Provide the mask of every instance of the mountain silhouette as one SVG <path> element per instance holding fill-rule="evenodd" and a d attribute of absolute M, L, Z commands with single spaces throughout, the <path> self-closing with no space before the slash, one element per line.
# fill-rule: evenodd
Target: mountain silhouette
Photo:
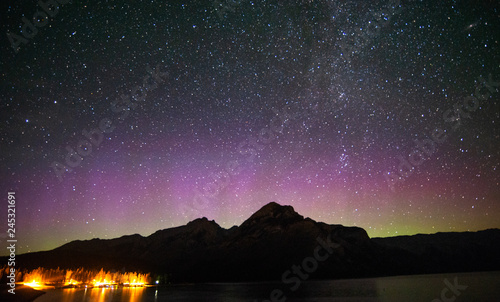
<path fill-rule="evenodd" d="M 23 269 L 46 268 L 74 269 L 81 267 L 89 269 L 121 270 L 149 272 L 167 277 L 172 282 L 226 282 L 268 280 L 284 280 L 297 270 L 302 270 L 302 274 L 308 278 L 352 278 L 412 274 L 500 270 L 500 230 L 494 229 L 476 232 L 444 233 L 371 239 L 363 228 L 327 224 L 303 217 L 290 206 L 283 206 L 271 201 L 239 225 L 226 230 L 207 218 L 196 219 L 183 226 L 160 230 L 146 237 L 136 234 L 113 239 L 76 240 L 52 250 L 18 255 L 18 263 Z"/>

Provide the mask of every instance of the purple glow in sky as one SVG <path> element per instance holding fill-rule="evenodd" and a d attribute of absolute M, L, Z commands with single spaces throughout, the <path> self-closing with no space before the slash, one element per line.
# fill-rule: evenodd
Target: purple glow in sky
<path fill-rule="evenodd" d="M 134 233 L 145 235 L 204 216 L 226 228 L 240 224 L 262 206 L 272 201 L 293 206 L 298 213 L 324 223 L 362 226 L 372 237 L 498 228 L 500 209 L 499 83 L 499 5 L 493 1 L 456 3 L 424 1 L 392 2 L 274 1 L 262 3 L 244 1 L 220 15 L 209 2 L 156 1 L 133 4 L 93 3 L 67 3 L 51 21 L 15 53 L 5 34 L 2 49 L 0 171 L 2 194 L 15 190 L 19 253 L 50 249 L 76 239 L 111 238 Z M 15 4 L 2 10 L 2 32 L 21 34 L 22 14 L 33 15 L 37 8 L 33 3 Z M 435 129 L 441 130 L 444 141 L 421 147 L 415 141 L 431 140 Z M 6 218 L 6 202 L 0 209 Z"/>

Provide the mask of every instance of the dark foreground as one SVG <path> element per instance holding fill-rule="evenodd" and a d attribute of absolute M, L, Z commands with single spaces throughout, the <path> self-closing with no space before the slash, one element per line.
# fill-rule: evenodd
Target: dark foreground
<path fill-rule="evenodd" d="M 5 284 L 1 284 L 0 287 L 0 301 L 5 301 L 25 302 L 34 301 L 38 297 L 44 294 L 44 291 L 36 290 L 28 286 L 22 285 L 17 284 L 15 290 L 15 294 L 12 294 L 7 291 L 11 288 Z"/>

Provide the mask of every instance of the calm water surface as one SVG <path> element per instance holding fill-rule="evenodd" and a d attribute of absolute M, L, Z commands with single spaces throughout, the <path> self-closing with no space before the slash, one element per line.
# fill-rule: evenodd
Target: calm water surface
<path fill-rule="evenodd" d="M 484 302 L 500 301 L 500 272 L 486 272 L 482 273 L 469 273 L 405 276 L 365 279 L 303 282 L 296 291 L 290 291 L 290 284 L 276 283 L 249 283 L 181 285 L 166 287 L 152 288 L 130 288 L 108 289 L 104 288 L 86 289 L 64 289 L 48 290 L 46 294 L 39 297 L 35 302 L 120 302 L 131 301 L 135 302 L 158 301 L 209 301 L 220 302 L 233 301 L 262 302 L 270 299 L 271 292 L 275 289 L 282 290 L 286 297 L 283 301 L 315 301 L 319 302 L 328 301 L 430 301 L 440 299 L 443 292 L 445 298 L 455 302 L 466 301 Z M 456 282 L 457 288 L 449 289 L 449 285 L 453 286 Z M 449 281 L 447 286 L 445 280 Z"/>

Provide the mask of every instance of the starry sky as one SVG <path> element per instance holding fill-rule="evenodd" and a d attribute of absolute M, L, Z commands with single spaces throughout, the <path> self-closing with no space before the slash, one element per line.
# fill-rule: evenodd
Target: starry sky
<path fill-rule="evenodd" d="M 166 1 L 151 0 L 125 4 L 121 1 L 77 1 L 44 8 L 32 1 L 2 1 L 1 8 L 0 164 L 3 228 L 7 229 L 7 191 L 16 191 L 16 230 L 18 253 L 51 249 L 75 239 L 110 238 L 136 233 L 146 236 L 157 230 L 182 225 L 198 217 L 206 217 L 226 228 L 240 224 L 263 205 L 272 201 L 293 206 L 298 213 L 321 222 L 363 227 L 371 237 L 454 231 L 472 231 L 500 227 L 500 148 L 500 51 L 500 6 L 497 1 L 410 1 L 250 0 Z"/>

